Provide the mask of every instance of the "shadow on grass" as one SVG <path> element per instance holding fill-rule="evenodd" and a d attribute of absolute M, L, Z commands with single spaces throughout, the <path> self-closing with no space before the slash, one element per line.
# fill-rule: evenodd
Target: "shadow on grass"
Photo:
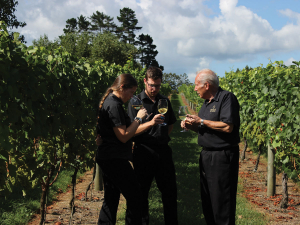
<path fill-rule="evenodd" d="M 187 132 L 179 132 L 183 129 L 180 126 L 180 119 L 175 124 L 172 132 L 170 145 L 173 151 L 173 158 L 176 172 L 178 196 L 178 216 L 179 224 L 186 224 L 193 225 L 206 224 L 203 216 L 200 195 L 199 163 L 198 162 L 200 152 L 200 148 L 197 143 L 197 134 L 191 131 Z M 161 195 L 157 187 L 155 182 L 153 182 L 149 195 L 150 217 L 150 224 L 160 225 L 164 225 L 163 206 L 162 207 Z M 172 106 L 176 116 L 178 109 L 181 104 L 178 98 L 178 95 L 172 95 Z"/>

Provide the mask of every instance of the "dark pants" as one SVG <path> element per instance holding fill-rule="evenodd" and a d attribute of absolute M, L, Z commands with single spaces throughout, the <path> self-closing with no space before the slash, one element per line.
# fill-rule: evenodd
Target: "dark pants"
<path fill-rule="evenodd" d="M 112 160 L 102 160 L 97 162 L 101 168 L 103 173 L 104 189 L 104 201 L 100 213 L 98 221 L 98 225 L 116 225 L 116 219 L 117 211 L 119 203 L 120 193 L 122 193 L 125 198 L 127 203 L 126 218 L 126 225 L 142 225 L 141 208 L 141 192 L 139 183 L 138 183 L 135 175 L 133 169 L 128 160 L 118 159 Z"/>
<path fill-rule="evenodd" d="M 140 183 L 142 192 L 142 209 L 143 225 L 149 225 L 149 215 L 148 196 L 152 181 L 155 178 L 157 186 L 160 191 L 162 196 L 162 200 L 164 211 L 164 215 L 165 225 L 178 225 L 177 214 L 177 193 L 176 180 L 175 169 L 172 157 L 172 149 L 167 145 L 162 145 L 153 147 L 149 147 L 144 145 L 136 145 L 134 151 L 133 158 L 134 170 L 137 176 L 138 182 Z"/>
<path fill-rule="evenodd" d="M 199 166 L 200 164 L 200 177 L 201 195 L 203 211 L 207 225 L 235 225 L 236 198 L 239 164 L 239 150 L 238 146 L 229 150 L 213 151 L 209 151 L 203 150 L 200 155 Z"/>

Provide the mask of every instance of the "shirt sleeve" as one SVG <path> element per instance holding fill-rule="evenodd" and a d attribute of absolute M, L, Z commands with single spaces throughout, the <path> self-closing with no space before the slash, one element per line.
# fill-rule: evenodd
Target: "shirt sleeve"
<path fill-rule="evenodd" d="M 112 126 L 115 127 L 119 126 L 126 125 L 126 123 L 125 112 L 123 106 L 120 104 L 114 104 L 112 105 L 111 105 L 108 111 L 110 120 L 111 120 Z"/>
<path fill-rule="evenodd" d="M 138 111 L 132 107 L 131 101 L 129 101 L 127 111 L 127 113 L 131 120 L 131 122 L 133 122 L 135 117 L 136 117 Z"/>
<path fill-rule="evenodd" d="M 224 122 L 225 123 L 231 123 L 235 125 L 239 125 L 239 104 L 237 99 L 235 95 L 229 92 L 227 95 L 225 95 L 222 101 L 222 106 L 220 114 L 220 121 Z"/>

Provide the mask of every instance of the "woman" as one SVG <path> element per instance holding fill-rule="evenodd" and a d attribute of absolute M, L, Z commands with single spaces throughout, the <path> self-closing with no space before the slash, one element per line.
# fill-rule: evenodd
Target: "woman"
<path fill-rule="evenodd" d="M 137 88 L 137 83 L 131 74 L 122 74 L 116 78 L 113 84 L 106 92 L 100 102 L 99 107 L 97 130 L 97 134 L 101 136 L 103 143 L 98 147 L 96 160 L 103 172 L 104 190 L 104 200 L 98 221 L 98 225 L 114 225 L 116 221 L 117 208 L 119 203 L 120 193 L 122 193 L 127 202 L 126 221 L 126 225 L 142 225 L 142 220 L 140 207 L 141 192 L 132 167 L 129 161 L 132 156 L 132 144 L 131 140 L 143 118 L 147 115 L 146 109 L 140 109 L 136 117 L 132 123 L 129 117 L 123 108 L 123 104 L 130 100 Z"/>

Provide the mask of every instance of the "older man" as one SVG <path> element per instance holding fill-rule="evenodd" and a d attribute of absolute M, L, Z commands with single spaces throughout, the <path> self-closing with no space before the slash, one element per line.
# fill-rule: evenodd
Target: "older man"
<path fill-rule="evenodd" d="M 238 144 L 240 140 L 239 135 L 240 120 L 239 113 L 239 104 L 237 98 L 233 93 L 226 91 L 219 87 L 219 82 L 218 78 L 214 72 L 208 69 L 205 69 L 198 72 L 195 81 L 195 90 L 201 98 L 206 99 L 197 116 L 193 115 L 187 115 L 187 119 L 181 123 L 181 127 L 192 130 L 198 133 L 198 143 L 202 148 L 199 161 L 200 171 L 201 196 L 205 220 L 208 225 L 235 225 L 236 198 L 239 163 L 239 148 Z"/>

